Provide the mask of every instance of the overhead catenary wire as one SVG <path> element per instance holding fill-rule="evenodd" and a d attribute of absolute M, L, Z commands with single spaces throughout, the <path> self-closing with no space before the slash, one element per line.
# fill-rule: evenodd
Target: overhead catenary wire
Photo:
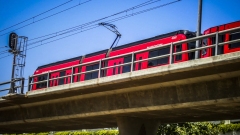
<path fill-rule="evenodd" d="M 68 1 L 59 5 L 48 10 L 36 15 L 32 17 L 30 17 L 30 18 L 15 24 L 1 30 L 0 31 L 1 32 L 16 26 L 28 21 L 33 19 L 46 13 L 51 11 L 64 5 L 74 0 L 68 0 Z"/>
<path fill-rule="evenodd" d="M 49 38 L 47 38 L 40 40 L 34 42 L 27 45 L 31 45 L 41 42 L 43 42 L 43 40 L 46 40 L 59 36 L 72 32 L 76 31 L 86 28 L 88 28 L 89 26 L 87 26 L 96 22 L 98 22 L 111 17 L 127 12 L 131 11 L 132 10 L 140 8 L 144 6 L 146 6 L 150 4 L 156 3 L 157 2 L 161 0 L 149 0 L 147 1 L 142 3 L 127 9 L 113 14 L 99 19 L 93 20 L 95 21 L 90 21 L 90 22 L 79 25 L 66 29 L 59 31 L 49 34 L 38 37 L 33 39 L 29 39 L 28 41 L 30 41 L 45 37 L 47 37 Z M 49 36 L 52 35 L 54 36 L 48 37 Z M 6 52 L 2 54 L 8 53 Z M 90 28 L 91 27 L 92 27 L 91 25 Z M 62 32 L 64 33 L 61 33 Z"/>
<path fill-rule="evenodd" d="M 147 1 L 138 5 L 127 9 L 116 13 L 99 19 L 93 20 L 95 21 L 90 21 L 90 22 L 75 26 L 64 30 L 58 31 L 53 33 L 38 37 L 33 39 L 29 39 L 28 41 L 30 41 L 45 37 L 47 37 L 49 38 L 47 38 L 33 42 L 27 45 L 30 45 L 41 42 L 44 40 L 50 39 L 55 37 L 59 36 L 72 32 L 84 29 L 84 28 L 93 27 L 88 25 L 95 23 L 96 22 L 98 22 L 108 18 L 121 14 L 129 11 L 135 9 L 145 6 L 146 6 L 153 3 L 160 1 L 161 0 L 150 0 L 148 1 Z M 52 35 L 54 36 L 48 37 L 49 36 Z M 61 33 L 62 32 L 64 33 Z"/>
<path fill-rule="evenodd" d="M 138 5 L 127 9 L 113 14 L 99 19 L 97 19 L 93 21 L 92 21 L 79 25 L 66 29 L 59 31 L 55 32 L 45 35 L 31 39 L 27 40 L 30 41 L 34 40 L 45 37 L 52 35 L 59 35 L 59 33 L 70 30 L 78 29 L 94 23 L 98 22 L 111 17 L 127 12 L 132 10 L 135 9 L 151 4 L 157 2 L 161 0 L 150 0 L 148 1 L 147 1 Z"/>
<path fill-rule="evenodd" d="M 0 52 L 0 55 L 7 53 L 8 53 L 8 50 L 7 50 Z"/>
<path fill-rule="evenodd" d="M 1 57 L 0 58 L 1 59 L 5 58 L 12 55 L 9 55 L 11 54 Z"/>
<path fill-rule="evenodd" d="M 106 21 L 108 23 L 110 23 L 118 21 L 124 19 L 140 14 L 151 11 L 152 10 L 153 10 L 169 5 L 180 1 L 181 0 L 177 0 L 164 4 L 150 8 L 143 10 L 133 13 L 131 13 L 131 14 L 119 17 Z M 83 30 L 82 28 L 80 32 L 78 32 L 74 33 L 60 38 L 52 40 L 48 42 L 44 43 L 42 43 L 42 41 L 44 41 L 44 39 L 33 43 L 28 44 L 28 46 L 41 42 L 41 45 L 40 43 L 40 45 L 38 45 L 31 47 L 26 50 L 28 50 L 44 45 L 48 44 L 52 42 L 53 42 L 69 37 L 80 33 L 83 32 L 99 27 L 99 25 L 95 24 L 96 25 L 92 25 L 87 27 L 88 29 Z M 6 55 L 5 57 L 1 57 L 0 59 L 7 57 Z M 46 40 L 50 39 L 52 38 L 49 38 Z"/>
<path fill-rule="evenodd" d="M 110 23 L 118 21 L 129 17 L 137 15 L 143 13 L 159 8 L 165 6 L 175 3 L 181 0 L 177 0 L 172 2 L 171 2 L 158 6 L 154 7 L 144 10 L 134 13 L 131 13 L 133 14 L 123 16 L 116 18 L 106 21 L 106 22 Z M 85 28 L 89 28 L 85 30 L 82 29 L 82 31 L 74 33 L 58 39 L 54 40 L 55 41 L 71 36 L 75 35 L 88 30 L 99 27 L 99 26 L 98 24 L 94 24 L 96 25 L 92 25 Z M 28 44 L 28 46 L 30 46 L 34 44 L 36 44 L 36 42 Z M 39 45 L 36 46 L 41 46 L 47 44 L 45 43 L 42 44 L 42 43 Z M 50 42 L 46 42 L 48 43 L 52 42 L 51 40 Z M 39 42 L 43 42 L 41 41 L 36 41 Z"/>
<path fill-rule="evenodd" d="M 0 49 L 8 47 L 6 46 L 2 46 L 4 47 L 0 47 Z"/>
<path fill-rule="evenodd" d="M 29 44 L 27 45 L 37 44 L 35 43 L 44 42 L 42 41 L 46 40 L 59 36 L 72 32 L 84 29 L 89 27 L 88 25 L 98 22 L 111 17 L 127 12 L 131 11 L 132 10 L 140 8 L 144 6 L 145 6 L 155 3 L 159 1 L 162 1 L 160 0 L 149 0 L 147 1 L 142 3 L 127 9 L 113 14 L 99 19 L 97 19 L 93 21 L 92 21 L 79 25 L 66 29 L 55 32 L 54 32 L 50 34 L 45 35 L 31 39 L 27 40 L 30 41 L 43 38 L 43 37 L 48 37 L 47 38 L 40 40 L 39 40 Z M 49 37 L 47 36 L 51 36 L 51 37 Z M 91 25 L 90 27 L 92 27 Z M 52 36 L 50 35 L 54 35 Z"/>
<path fill-rule="evenodd" d="M 33 22 L 27 24 L 17 28 L 11 31 L 15 31 L 23 28 L 36 23 L 51 17 L 61 13 L 69 10 L 84 4 L 93 0 L 88 0 L 83 2 L 68 8 L 60 11 L 58 12 L 45 17 L 37 20 L 34 20 L 34 18 L 30 18 L 33 19 Z M 0 35 L 1 36 L 3 36 L 7 34 L 10 34 L 12 32 L 7 32 Z"/>

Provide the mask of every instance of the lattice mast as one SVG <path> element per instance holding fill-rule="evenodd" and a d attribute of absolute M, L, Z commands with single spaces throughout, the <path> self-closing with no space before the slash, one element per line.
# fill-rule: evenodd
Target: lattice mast
<path fill-rule="evenodd" d="M 13 54 L 13 60 L 12 71 L 11 82 L 11 86 L 9 90 L 9 94 L 15 93 L 19 93 L 23 94 L 24 86 L 24 80 L 25 80 L 23 76 L 24 72 L 25 62 L 26 64 L 26 58 L 27 42 L 28 38 L 24 36 L 19 36 L 15 33 L 11 33 L 9 39 L 9 45 L 10 49 L 9 52 Z"/>

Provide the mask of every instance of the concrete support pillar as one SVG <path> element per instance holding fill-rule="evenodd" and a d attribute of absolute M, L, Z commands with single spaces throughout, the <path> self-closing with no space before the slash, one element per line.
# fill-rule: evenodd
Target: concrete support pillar
<path fill-rule="evenodd" d="M 128 117 L 118 117 L 117 120 L 118 127 L 120 135 L 156 135 L 157 133 L 158 128 L 159 124 L 160 123 L 155 120 L 147 119 L 138 118 Z"/>

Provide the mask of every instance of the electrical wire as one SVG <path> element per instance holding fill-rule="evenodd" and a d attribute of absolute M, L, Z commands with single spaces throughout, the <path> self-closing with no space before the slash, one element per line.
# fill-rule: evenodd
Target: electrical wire
<path fill-rule="evenodd" d="M 0 55 L 7 53 L 8 53 L 8 50 L 7 50 L 0 52 Z"/>
<path fill-rule="evenodd" d="M 158 6 L 144 10 L 134 13 L 133 13 L 129 15 L 122 16 L 114 19 L 112 19 L 108 21 L 106 21 L 110 23 L 114 22 L 130 17 L 140 14 L 151 11 L 152 10 L 162 7 L 178 2 L 180 0 L 176 0 L 176 1 L 171 2 Z M 74 33 L 67 36 L 65 36 L 61 38 L 59 38 L 55 40 L 53 40 L 49 42 L 43 44 L 41 43 L 41 45 L 37 45 L 37 46 L 41 46 L 52 42 L 55 41 L 71 36 L 75 35 L 88 30 L 99 27 L 100 26 L 96 24 L 96 25 L 87 26 L 91 28 L 89 28 L 85 30 L 83 30 L 79 32 Z M 42 42 L 43 41 L 39 41 L 32 43 L 28 44 L 28 46 L 30 46 L 37 43 L 38 42 Z M 32 48 L 36 48 L 34 47 L 36 46 L 32 47 Z M 30 47 L 29 49 L 31 49 Z"/>
<path fill-rule="evenodd" d="M 66 11 L 74 8 L 86 3 L 91 1 L 93 0 L 88 0 L 84 2 L 83 2 L 68 8 L 53 14 L 48 16 L 35 21 L 34 19 L 33 22 L 27 24 L 13 30 L 11 31 L 15 31 L 23 28 L 33 24 L 41 21 L 56 15 Z M 7 32 L 2 34 L 1 33 L 0 37 L 6 35 L 6 34 L 10 34 L 12 32 Z"/>
<path fill-rule="evenodd" d="M 156 1 L 150 0 L 149 1 L 142 3 L 138 5 L 125 10 L 119 12 L 108 16 L 106 17 L 101 18 L 90 22 L 79 25 L 66 29 L 59 31 L 49 34 L 38 37 L 33 39 L 29 39 L 28 41 L 30 41 L 45 37 L 49 37 L 47 36 L 54 35 L 48 38 L 45 39 L 48 39 L 53 38 L 59 36 L 60 36 L 67 33 L 76 31 L 80 29 L 84 29 L 84 28 L 88 27 L 88 25 L 98 22 L 111 17 L 127 12 L 131 10 L 139 8 L 159 1 L 161 0 L 154 0 Z M 33 42 L 35 43 L 42 42 L 42 40 L 38 40 L 40 41 Z M 60 33 L 63 32 L 65 33 Z"/>
<path fill-rule="evenodd" d="M 52 35 L 58 35 L 58 33 L 59 33 L 70 30 L 78 29 L 91 24 L 98 22 L 111 17 L 127 12 L 131 10 L 139 8 L 159 1 L 161 0 L 154 0 L 156 1 L 150 0 L 148 1 L 147 1 L 138 5 L 125 10 L 119 12 L 105 17 L 98 19 L 97 19 L 93 21 L 92 21 L 79 25 L 66 29 L 59 31 L 55 32 L 45 35 L 31 39 L 27 40 L 30 41 L 34 40 L 45 37 Z"/>
<path fill-rule="evenodd" d="M 11 54 L 1 57 L 0 58 L 1 59 L 5 58 L 12 55 L 9 55 Z"/>
<path fill-rule="evenodd" d="M 72 1 L 73 0 L 68 0 L 68 1 L 64 3 L 50 9 L 41 13 L 29 18 L 30 19 L 27 19 L 18 23 L 15 24 L 1 30 L 0 31 L 0 32 L 4 31 L 13 27 L 21 24 L 35 18 L 44 14 L 55 9 L 64 5 Z"/>
<path fill-rule="evenodd" d="M 6 48 L 8 46 L 2 46 L 4 47 L 0 47 L 0 50 L 2 48 Z"/>
<path fill-rule="evenodd" d="M 127 18 L 140 14 L 151 11 L 152 10 L 157 9 L 171 4 L 181 1 L 179 0 L 175 0 L 177 1 L 170 2 L 165 4 L 150 8 L 134 13 L 127 15 L 112 19 L 106 22 L 110 23 L 113 22 L 114 22 Z M 99 25 L 93 25 L 91 26 L 87 26 L 91 28 L 89 28 L 85 30 L 82 30 L 79 32 L 74 33 L 60 38 L 47 42 L 42 44 L 42 43 L 39 45 L 37 45 L 27 49 L 28 50 L 38 47 L 43 45 L 48 44 L 52 42 L 56 41 L 72 36 L 80 33 L 83 32 L 99 27 Z M 31 43 L 33 44 L 29 44 L 28 46 L 29 46 L 37 43 Z M 4 58 L 9 56 L 10 55 L 3 57 L 0 58 L 0 59 Z M 43 41 L 42 39 L 41 43 Z"/>
<path fill-rule="evenodd" d="M 150 0 L 135 6 L 122 11 L 116 13 L 99 19 L 93 20 L 95 21 L 90 21 L 90 22 L 79 25 L 66 29 L 59 31 L 49 34 L 38 37 L 31 39 L 27 40 L 30 41 L 38 39 L 45 37 L 47 37 L 49 38 L 47 38 L 28 44 L 29 45 L 35 44 L 44 41 L 42 40 L 46 40 L 59 36 L 72 32 L 80 30 L 85 28 L 89 26 L 88 25 L 98 22 L 111 17 L 127 12 L 131 11 L 132 10 L 140 8 L 144 6 L 146 6 L 150 4 L 156 3 L 157 2 L 161 0 Z M 63 32 L 65 33 L 60 33 Z M 50 36 L 52 37 L 48 37 L 49 36 Z M 92 27 L 91 25 L 90 27 Z M 54 35 L 52 36 L 50 35 Z"/>

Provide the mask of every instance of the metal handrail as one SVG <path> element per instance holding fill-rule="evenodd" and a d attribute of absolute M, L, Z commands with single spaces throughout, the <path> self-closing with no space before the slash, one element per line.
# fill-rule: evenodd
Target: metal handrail
<path fill-rule="evenodd" d="M 238 27 L 236 28 L 230 29 L 222 31 L 209 34 L 200 36 L 199 37 L 195 37 L 188 39 L 175 42 L 172 43 L 173 45 L 179 45 L 177 44 L 187 43 L 202 39 L 215 36 L 218 32 L 218 34 L 222 34 L 227 33 L 233 31 L 240 30 L 240 27 Z M 153 50 L 161 48 L 165 48 L 172 45 L 171 44 L 171 43 L 166 43 L 168 44 L 159 44 L 159 46 L 155 45 L 154 47 L 148 48 L 141 50 L 133 52 L 134 54 L 142 52 L 147 51 Z M 95 64 L 93 63 L 98 63 L 99 61 L 100 60 L 97 60 L 89 62 L 76 65 L 75 65 L 71 67 L 64 68 L 51 71 L 52 72 L 63 71 L 61 70 L 71 69 L 72 67 L 76 67 L 81 66 Z M 107 58 L 101 59 L 103 61 L 112 59 L 124 56 L 130 55 L 133 53 L 131 52 L 132 53 L 127 53 L 111 57 Z M 30 77 L 38 76 L 43 74 L 47 74 L 46 73 L 43 73 L 39 74 L 31 76 Z"/>
<path fill-rule="evenodd" d="M 137 51 L 123 54 L 111 57 L 105 58 L 98 60 L 93 61 L 75 65 L 70 67 L 59 69 L 39 74 L 31 76 L 29 77 L 32 78 L 38 76 L 45 75 L 43 74 L 48 74 L 56 72 L 66 70 L 72 70 L 71 75 L 68 75 L 60 77 L 49 79 L 49 76 L 47 80 L 37 82 L 29 83 L 29 86 L 35 84 L 49 81 L 54 80 L 60 79 L 62 78 L 71 77 L 71 83 L 73 83 L 72 81 L 74 76 L 89 73 L 98 71 L 99 73 L 98 77 L 102 77 L 100 75 L 100 71 L 116 67 L 118 67 L 126 65 L 131 65 L 131 73 L 133 70 L 133 64 L 149 60 L 153 60 L 167 57 L 171 57 L 170 58 L 169 64 L 172 64 L 172 60 L 173 56 L 185 53 L 188 53 L 197 51 L 209 48 L 211 48 L 215 47 L 215 51 L 219 50 L 218 49 L 218 46 L 223 46 L 221 45 L 229 44 L 233 43 L 240 42 L 240 39 L 234 40 L 218 43 L 218 39 L 219 35 L 227 33 L 234 32 L 240 30 L 240 27 L 236 27 L 231 29 L 220 31 L 213 33 L 196 37 L 175 42 L 164 44 L 159 44 L 152 47 Z M 216 44 L 209 45 L 192 49 L 187 50 L 179 52 L 174 52 L 173 54 L 173 46 L 175 46 L 181 44 L 192 42 L 199 40 L 201 40 L 210 37 L 216 37 Z M 135 60 L 134 62 L 134 56 L 135 54 L 147 51 L 155 50 L 157 49 L 168 48 L 166 47 L 170 47 L 170 53 L 168 54 L 158 56 L 144 59 L 140 60 Z M 101 62 L 102 62 L 113 59 L 126 56 L 130 56 L 129 55 L 132 57 L 132 61 L 127 63 L 120 64 L 112 66 L 105 67 L 101 67 Z M 97 69 L 84 72 L 77 73 L 73 73 L 73 69 L 76 67 L 80 67 L 89 65 L 93 65 L 91 64 L 99 64 L 99 68 Z M 217 55 L 217 53 L 214 54 Z"/>

